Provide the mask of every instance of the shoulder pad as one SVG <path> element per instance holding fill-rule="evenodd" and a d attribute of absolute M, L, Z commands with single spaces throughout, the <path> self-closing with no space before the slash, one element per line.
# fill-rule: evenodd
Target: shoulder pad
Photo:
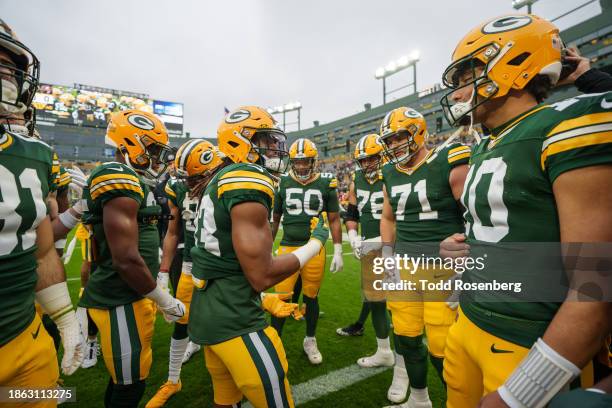
<path fill-rule="evenodd" d="M 93 201 L 103 194 L 111 192 L 115 195 L 119 194 L 123 191 L 133 194 L 137 194 L 144 199 L 144 192 L 141 185 L 140 180 L 135 171 L 124 164 L 116 162 L 112 162 L 102 164 L 95 168 L 89 178 L 88 183 L 90 194 Z"/>

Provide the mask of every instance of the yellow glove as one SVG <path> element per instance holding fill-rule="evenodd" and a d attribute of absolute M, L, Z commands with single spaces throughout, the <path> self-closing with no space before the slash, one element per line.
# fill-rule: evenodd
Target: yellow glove
<path fill-rule="evenodd" d="M 262 308 L 271 314 L 276 317 L 282 318 L 287 317 L 292 314 L 296 310 L 298 309 L 298 305 L 294 303 L 288 303 L 283 300 L 283 298 L 287 299 L 291 296 L 291 292 L 287 293 L 261 293 L 262 303 Z"/>

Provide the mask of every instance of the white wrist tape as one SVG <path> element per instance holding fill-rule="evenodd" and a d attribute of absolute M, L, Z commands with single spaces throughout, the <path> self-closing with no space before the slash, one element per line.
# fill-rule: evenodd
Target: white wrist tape
<path fill-rule="evenodd" d="M 388 245 L 383 245 L 382 248 L 382 252 L 381 254 L 383 258 L 387 258 L 395 256 L 394 255 L 394 250 L 392 246 Z"/>
<path fill-rule="evenodd" d="M 49 315 L 54 322 L 63 321 L 62 317 L 69 315 L 73 311 L 72 304 L 68 290 L 66 281 L 49 286 L 35 293 L 36 300 L 40 305 L 45 313 Z"/>
<path fill-rule="evenodd" d="M 56 240 L 54 244 L 56 249 L 62 249 L 62 251 L 65 247 L 66 243 L 67 242 L 65 238 L 63 239 Z"/>
<path fill-rule="evenodd" d="M 342 255 L 342 244 L 340 243 L 335 243 L 334 246 L 334 255 Z"/>
<path fill-rule="evenodd" d="M 152 291 L 144 295 L 147 298 L 152 300 L 163 309 L 171 306 L 173 298 L 168 292 L 164 290 L 158 285 Z"/>
<path fill-rule="evenodd" d="M 193 266 L 192 262 L 188 262 L 184 261 L 182 264 L 182 273 L 188 276 L 192 276 L 192 266 Z"/>
<path fill-rule="evenodd" d="M 60 216 L 58 217 L 60 221 L 65 227 L 69 229 L 73 229 L 78 223 L 80 219 L 75 217 L 70 213 L 70 209 L 69 209 L 64 212 L 58 215 Z"/>
<path fill-rule="evenodd" d="M 512 408 L 542 408 L 564 387 L 572 380 L 580 374 L 580 369 L 549 346 L 543 340 L 539 338 L 527 355 L 502 386 L 498 390 L 500 397 Z"/>
<path fill-rule="evenodd" d="M 316 239 L 311 239 L 308 243 L 300 247 L 291 253 L 296 256 L 298 260 L 300 265 L 300 269 L 311 259 L 315 256 L 320 252 L 322 246 L 320 241 Z"/>
<path fill-rule="evenodd" d="M 353 229 L 349 229 L 347 234 L 350 242 L 352 243 L 354 240 L 358 238 L 358 236 L 357 231 Z"/>

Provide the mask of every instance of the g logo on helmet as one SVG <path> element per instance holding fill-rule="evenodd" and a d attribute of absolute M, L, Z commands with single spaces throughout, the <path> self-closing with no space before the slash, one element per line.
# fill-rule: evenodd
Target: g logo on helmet
<path fill-rule="evenodd" d="M 413 109 L 407 109 L 404 111 L 404 115 L 409 118 L 420 118 L 422 115 L 420 113 Z"/>
<path fill-rule="evenodd" d="M 134 126 L 140 129 L 145 130 L 152 130 L 156 127 L 153 121 L 147 117 L 142 115 L 136 114 L 132 114 L 127 117 L 128 122 Z"/>
<path fill-rule="evenodd" d="M 200 163 L 204 165 L 206 165 L 210 163 L 213 159 L 214 156 L 213 155 L 212 151 L 209 150 L 205 152 L 200 156 Z"/>
<path fill-rule="evenodd" d="M 531 23 L 532 21 L 531 17 L 524 15 L 515 15 L 511 16 L 506 16 L 499 18 L 484 25 L 481 31 L 485 34 L 490 34 L 504 32 L 518 29 L 527 25 Z"/>
<path fill-rule="evenodd" d="M 247 119 L 251 116 L 251 114 L 248 110 L 242 109 L 231 112 L 227 115 L 224 122 L 232 124 L 233 123 L 237 123 L 243 121 Z"/>

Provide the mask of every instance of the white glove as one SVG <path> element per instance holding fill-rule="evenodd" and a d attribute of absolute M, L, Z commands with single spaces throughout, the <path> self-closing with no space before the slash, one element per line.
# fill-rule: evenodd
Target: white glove
<path fill-rule="evenodd" d="M 81 334 L 85 340 L 88 336 L 88 326 L 87 309 L 79 306 L 76 310 L 76 317 L 80 327 L 81 333 Z"/>
<path fill-rule="evenodd" d="M 350 229 L 348 231 L 349 242 L 351 246 L 354 256 L 358 259 L 360 259 L 361 255 L 362 247 L 362 241 L 356 230 Z"/>
<path fill-rule="evenodd" d="M 83 188 L 87 185 L 87 177 L 78 167 L 74 166 L 72 169 L 67 169 L 67 172 L 70 174 L 71 180 L 69 184 L 69 189 L 74 197 L 78 197 L 80 199 L 82 195 Z"/>
<path fill-rule="evenodd" d="M 330 267 L 330 272 L 335 273 L 341 271 L 343 268 L 342 245 L 341 243 L 335 243 L 334 246 L 334 252 L 332 260 Z"/>
<path fill-rule="evenodd" d="M 169 273 L 160 271 L 157 276 L 157 283 L 163 290 L 168 291 Z"/>
<path fill-rule="evenodd" d="M 85 355 L 85 339 L 82 335 L 80 326 L 72 306 L 66 282 L 65 281 L 53 285 L 36 292 L 36 299 L 43 309 L 44 312 L 48 314 L 58 327 L 62 341 L 64 352 L 61 365 L 62 371 L 65 375 L 71 375 L 79 368 Z"/>
<path fill-rule="evenodd" d="M 156 303 L 158 308 L 162 313 L 165 320 L 169 323 L 175 322 L 184 316 L 185 312 L 185 305 L 179 300 L 171 296 L 168 292 L 164 290 L 159 286 L 144 296 L 152 300 Z"/>

